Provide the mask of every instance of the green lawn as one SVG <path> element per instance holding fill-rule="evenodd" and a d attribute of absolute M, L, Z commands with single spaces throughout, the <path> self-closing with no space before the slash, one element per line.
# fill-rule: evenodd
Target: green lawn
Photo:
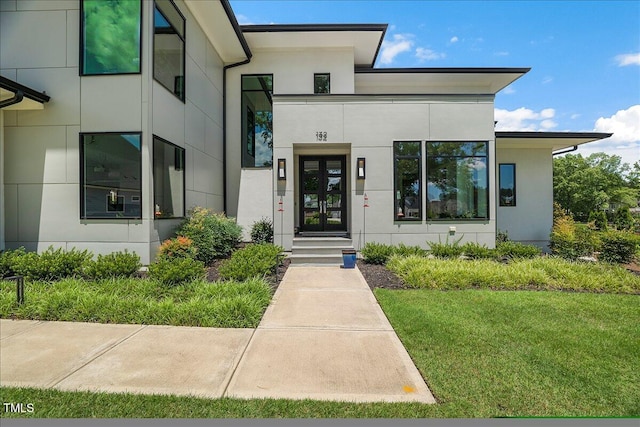
<path fill-rule="evenodd" d="M 25 282 L 25 305 L 17 305 L 14 282 L 0 281 L 0 318 L 7 318 L 135 324 L 218 327 L 253 328 L 257 326 L 271 298 L 271 290 L 266 280 L 252 279 L 245 282 L 215 282 L 198 281 L 178 286 L 168 286 L 153 280 L 131 278 L 105 280 L 93 282 L 76 279 L 65 279 L 55 282 Z"/>
<path fill-rule="evenodd" d="M 331 402 L 276 400 L 203 399 L 180 397 L 131 395 L 6 388 L 0 389 L 2 401 L 34 403 L 35 413 L 21 416 L 46 418 L 87 417 L 130 418 L 148 417 L 169 418 L 278 418 L 407 418 L 528 417 L 533 416 L 554 417 L 577 416 L 640 417 L 640 296 L 557 292 L 505 291 L 454 291 L 416 290 L 396 291 L 377 289 L 375 293 L 383 309 L 439 402 L 435 405 L 417 404 L 358 404 Z"/>

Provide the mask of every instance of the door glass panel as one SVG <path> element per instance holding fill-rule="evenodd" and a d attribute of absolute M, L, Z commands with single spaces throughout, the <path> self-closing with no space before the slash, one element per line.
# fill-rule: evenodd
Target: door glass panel
<path fill-rule="evenodd" d="M 339 225 L 342 223 L 341 212 L 341 211 L 337 210 L 339 211 L 329 211 L 327 214 L 327 224 Z"/>
<path fill-rule="evenodd" d="M 304 214 L 304 224 L 307 225 L 316 225 L 320 224 L 320 217 L 319 212 L 315 211 L 305 211 Z"/>
<path fill-rule="evenodd" d="M 304 207 L 307 208 L 317 208 L 319 207 L 318 202 L 318 194 L 305 194 L 304 197 Z"/>
<path fill-rule="evenodd" d="M 327 191 L 340 191 L 341 189 L 341 177 L 328 177 L 327 182 Z"/>
<path fill-rule="evenodd" d="M 328 194 L 326 198 L 328 208 L 340 208 L 341 206 L 341 194 Z"/>
<path fill-rule="evenodd" d="M 309 172 L 313 173 L 317 173 L 319 170 L 319 161 L 304 161 L 304 167 L 305 173 L 309 173 Z"/>
<path fill-rule="evenodd" d="M 341 175 L 342 171 L 342 162 L 339 160 L 328 160 L 326 163 L 326 169 L 328 174 L 333 175 Z"/>
<path fill-rule="evenodd" d="M 304 189 L 307 191 L 317 191 L 319 188 L 319 180 L 317 175 L 305 175 L 304 178 Z"/>

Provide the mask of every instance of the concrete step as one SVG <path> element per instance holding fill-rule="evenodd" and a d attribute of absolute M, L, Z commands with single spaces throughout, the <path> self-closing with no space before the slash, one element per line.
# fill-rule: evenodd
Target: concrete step
<path fill-rule="evenodd" d="M 293 246 L 297 247 L 310 246 L 316 247 L 321 246 L 343 246 L 352 247 L 352 239 L 345 238 L 339 237 L 294 237 L 293 240 Z"/>
<path fill-rule="evenodd" d="M 342 250 L 351 250 L 354 248 L 349 245 L 343 245 L 339 246 L 292 246 L 292 254 L 309 255 L 317 254 L 320 255 L 342 255 Z"/>
<path fill-rule="evenodd" d="M 299 264 L 317 264 L 342 265 L 343 263 L 342 255 L 326 254 L 292 254 L 289 258 L 292 264 L 298 265 Z"/>

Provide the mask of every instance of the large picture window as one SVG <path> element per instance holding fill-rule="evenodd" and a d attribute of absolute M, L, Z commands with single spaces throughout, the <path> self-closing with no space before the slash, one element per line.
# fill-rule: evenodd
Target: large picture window
<path fill-rule="evenodd" d="M 141 133 L 85 133 L 80 135 L 81 199 L 81 218 L 85 219 L 96 218 L 141 218 Z"/>
<path fill-rule="evenodd" d="M 417 220 L 422 220 L 421 183 L 421 142 L 394 142 L 394 191 L 395 195 L 394 212 L 394 216 L 396 221 Z"/>
<path fill-rule="evenodd" d="M 165 218 L 184 217 L 185 205 L 185 150 L 154 135 L 153 146 L 153 168 L 154 190 L 154 218 Z"/>
<path fill-rule="evenodd" d="M 141 0 L 84 0 L 80 2 L 81 12 L 80 49 L 80 75 L 132 74 L 141 73 Z"/>
<path fill-rule="evenodd" d="M 516 183 L 515 164 L 511 163 L 507 164 L 499 164 L 499 205 L 505 207 L 516 206 Z"/>
<path fill-rule="evenodd" d="M 154 11 L 154 30 L 153 75 L 156 80 L 184 102 L 185 95 L 185 19 L 172 0 L 156 0 Z"/>
<path fill-rule="evenodd" d="M 466 219 L 489 219 L 487 142 L 427 142 L 427 178 L 428 216 L 429 220 Z"/>
<path fill-rule="evenodd" d="M 273 120 L 272 107 L 273 75 L 243 75 L 242 80 L 242 126 L 243 132 L 242 167 L 271 167 L 273 163 Z"/>

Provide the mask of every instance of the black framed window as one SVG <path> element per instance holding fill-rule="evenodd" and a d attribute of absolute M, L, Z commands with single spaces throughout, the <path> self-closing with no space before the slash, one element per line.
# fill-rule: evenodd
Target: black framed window
<path fill-rule="evenodd" d="M 314 94 L 330 94 L 330 73 L 315 73 L 314 76 Z"/>
<path fill-rule="evenodd" d="M 154 135 L 153 142 L 153 168 L 154 190 L 154 218 L 169 218 L 184 217 L 185 211 L 185 150 L 161 138 Z"/>
<path fill-rule="evenodd" d="M 399 142 L 395 141 L 393 145 L 394 155 L 394 217 L 396 221 L 412 221 L 422 220 L 421 181 L 422 150 L 420 141 L 404 142 Z"/>
<path fill-rule="evenodd" d="M 516 165 L 512 163 L 499 164 L 499 206 L 506 207 L 516 206 Z"/>
<path fill-rule="evenodd" d="M 142 15 L 141 0 L 81 0 L 80 5 L 80 75 L 137 74 L 141 72 L 141 20 Z"/>
<path fill-rule="evenodd" d="M 154 79 L 184 102 L 185 98 L 185 19 L 172 0 L 154 0 L 154 16 L 153 73 Z"/>
<path fill-rule="evenodd" d="M 81 219 L 102 218 L 129 218 L 138 219 L 142 218 L 141 201 L 141 133 L 137 132 L 123 133 L 80 133 L 80 183 Z"/>
<path fill-rule="evenodd" d="M 242 167 L 271 167 L 273 163 L 273 103 L 272 99 L 273 87 L 273 76 L 268 74 L 262 75 L 242 75 L 242 129 L 243 133 Z"/>
<path fill-rule="evenodd" d="M 488 144 L 484 142 L 427 142 L 427 211 L 429 220 L 466 219 L 489 219 L 488 164 Z"/>

